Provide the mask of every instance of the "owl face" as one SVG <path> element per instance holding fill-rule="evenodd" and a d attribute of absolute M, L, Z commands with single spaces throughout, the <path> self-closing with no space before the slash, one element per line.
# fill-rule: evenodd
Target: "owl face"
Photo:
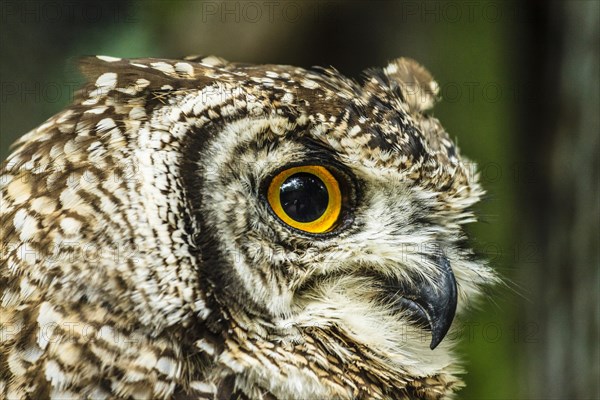
<path fill-rule="evenodd" d="M 291 324 L 296 316 L 310 317 L 311 307 L 333 309 L 347 313 L 348 320 L 339 323 L 351 324 L 356 311 L 379 314 L 383 320 L 414 319 L 434 332 L 434 348 L 449 328 L 456 306 L 457 293 L 455 279 L 432 221 L 425 221 L 433 206 L 426 197 L 420 198 L 403 180 L 400 172 L 353 161 L 344 153 L 334 151 L 314 136 L 306 126 L 282 127 L 279 135 L 272 132 L 271 121 L 265 121 L 261 130 L 259 121 L 251 121 L 253 127 L 242 125 L 226 133 L 231 137 L 211 145 L 199 156 L 213 168 L 200 168 L 203 196 L 193 201 L 199 204 L 211 245 L 205 246 L 216 259 L 205 264 L 227 266 L 220 271 L 207 271 L 216 282 L 228 282 L 218 285 L 231 291 L 222 295 L 228 300 L 241 296 L 244 307 L 250 305 L 267 319 Z M 323 320 L 308 318 L 309 323 L 329 325 L 335 321 L 324 316 Z"/>
<path fill-rule="evenodd" d="M 46 314 L 45 321 L 102 325 L 139 339 L 135 353 L 151 354 L 139 366 L 158 373 L 148 375 L 150 395 L 167 398 L 175 393 L 243 394 L 249 398 L 333 396 L 343 398 L 439 398 L 460 387 L 448 340 L 443 340 L 454 319 L 495 275 L 466 249 L 462 225 L 473 220 L 470 208 L 483 194 L 474 174 L 437 120 L 425 114 L 437 97 L 437 85 L 426 71 L 412 60 L 398 59 L 381 70 L 367 71 L 364 83 L 353 82 L 333 70 L 306 70 L 290 66 L 230 64 L 216 58 L 177 60 L 125 60 L 103 57 L 84 60 L 81 67 L 91 80 L 74 105 L 24 137 L 3 168 L 2 192 L 7 201 L 2 207 L 3 237 L 12 245 L 2 258 L 3 309 L 11 322 Z M 113 352 L 95 356 L 112 376 L 93 375 L 114 383 L 112 393 L 124 396 L 140 392 L 128 373 L 137 354 Z M 46 368 L 53 355 L 68 352 L 59 340 L 41 344 L 38 339 L 11 337 L 0 344 L 0 364 L 26 343 L 48 353 L 48 358 L 24 362 L 25 369 Z M 64 388 L 81 387 L 52 375 L 43 385 Z M 26 387 L 29 378 L 19 370 L 11 374 L 13 387 Z M 93 354 L 99 347 L 80 338 L 81 346 Z M 24 245 L 32 249 L 34 258 L 23 258 Z"/>

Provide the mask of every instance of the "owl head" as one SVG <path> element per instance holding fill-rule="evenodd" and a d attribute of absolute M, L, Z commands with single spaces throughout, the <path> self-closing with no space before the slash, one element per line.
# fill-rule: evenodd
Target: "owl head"
<path fill-rule="evenodd" d="M 98 57 L 83 59 L 81 68 L 90 81 L 78 94 L 73 105 L 21 139 L 1 170 L 3 252 L 0 273 L 3 314 L 7 322 L 30 321 L 29 334 L 0 338 L 0 362 L 8 365 L 15 349 L 32 347 L 45 356 L 22 358 L 22 369 L 7 374 L 15 389 L 34 379 L 28 371 L 71 350 L 76 363 L 90 363 L 92 353 L 104 372 L 88 372 L 111 382 L 106 393 L 125 397 L 140 392 L 139 382 L 126 379 L 133 364 L 147 371 L 143 386 L 152 396 L 165 397 L 194 391 L 247 398 L 442 398 L 461 386 L 459 366 L 446 337 L 456 312 L 461 312 L 479 295 L 482 287 L 498 280 L 468 249 L 463 226 L 475 220 L 471 208 L 483 195 L 473 164 L 463 158 L 437 119 L 427 114 L 438 96 L 438 86 L 429 73 L 411 59 L 396 59 L 383 69 L 366 70 L 362 83 L 351 80 L 332 69 L 304 69 L 290 66 L 234 64 L 215 57 L 175 60 Z M 97 339 L 104 328 L 140 339 L 107 354 Z M 46 386 L 82 393 L 84 371 L 77 379 L 47 373 Z M 49 320 L 59 326 L 41 341 L 40 332 Z M 63 330 L 64 321 L 82 324 L 79 332 Z M 90 325 L 95 340 L 87 342 L 80 331 Z M 77 338 L 78 352 L 67 347 L 64 338 Z M 155 355 L 135 364 L 141 351 Z"/>

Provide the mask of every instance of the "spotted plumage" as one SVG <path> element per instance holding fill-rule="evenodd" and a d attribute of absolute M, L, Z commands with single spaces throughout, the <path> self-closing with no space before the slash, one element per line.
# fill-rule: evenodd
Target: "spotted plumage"
<path fill-rule="evenodd" d="M 89 80 L 70 106 L 21 138 L 0 170 L 1 220 L 0 289 L 0 397 L 10 399 L 72 398 L 343 399 L 439 399 L 449 397 L 462 386 L 460 366 L 452 351 L 452 339 L 443 340 L 456 310 L 460 314 L 479 294 L 483 285 L 493 284 L 498 278 L 465 247 L 464 224 L 475 220 L 470 208 L 483 194 L 472 165 L 463 159 L 438 120 L 426 114 L 437 98 L 438 87 L 427 71 L 410 59 L 397 59 L 383 69 L 367 70 L 362 84 L 346 78 L 333 69 L 229 63 L 217 57 L 189 57 L 183 60 L 123 59 L 101 56 L 83 59 L 80 67 Z M 339 222 L 321 233 L 309 233 L 285 224 L 274 212 L 266 187 L 280 170 L 299 165 L 324 165 L 339 181 L 342 200 Z"/>

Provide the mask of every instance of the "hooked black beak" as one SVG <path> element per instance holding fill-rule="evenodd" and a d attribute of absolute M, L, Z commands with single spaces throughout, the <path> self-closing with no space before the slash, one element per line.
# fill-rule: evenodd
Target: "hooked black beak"
<path fill-rule="evenodd" d="M 439 255 L 433 260 L 438 269 L 436 276 L 426 280 L 419 275 L 415 275 L 409 284 L 401 284 L 399 289 L 394 296 L 394 301 L 398 307 L 409 311 L 413 318 L 429 327 L 432 335 L 430 347 L 432 350 L 436 348 L 446 335 L 453 321 L 457 305 L 457 288 L 456 281 L 449 262 L 445 256 Z"/>

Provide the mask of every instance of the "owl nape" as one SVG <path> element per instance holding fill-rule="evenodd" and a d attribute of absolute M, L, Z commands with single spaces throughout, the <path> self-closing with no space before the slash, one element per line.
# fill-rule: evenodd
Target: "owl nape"
<path fill-rule="evenodd" d="M 456 339 L 454 317 L 483 295 L 483 287 L 499 283 L 496 274 L 468 248 L 464 225 L 476 220 L 471 207 L 484 195 L 472 163 L 461 154 L 438 120 L 428 113 L 438 98 L 438 85 L 425 69 L 410 59 L 398 58 L 382 69 L 367 69 L 361 82 L 348 79 L 334 69 L 230 63 L 217 57 L 190 57 L 183 59 L 124 59 L 102 56 L 81 59 L 81 69 L 88 80 L 71 105 L 17 141 L 0 170 L 0 289 L 0 397 L 4 399 L 360 399 L 450 399 L 463 385 L 461 363 L 453 349 Z"/>

